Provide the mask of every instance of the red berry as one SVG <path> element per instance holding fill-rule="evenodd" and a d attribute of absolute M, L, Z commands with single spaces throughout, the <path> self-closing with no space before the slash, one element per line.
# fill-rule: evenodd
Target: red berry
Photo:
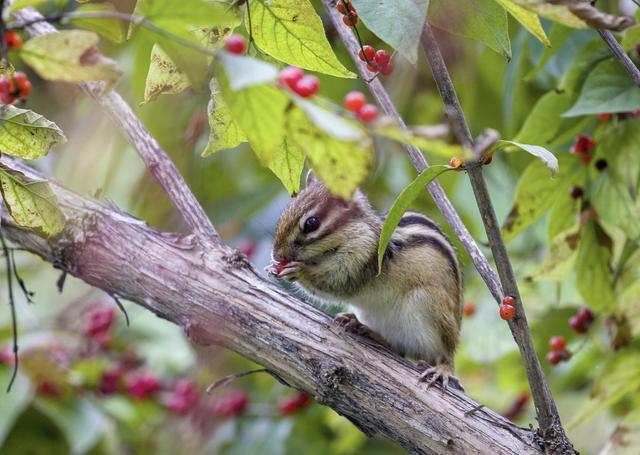
<path fill-rule="evenodd" d="M 456 157 L 453 157 L 450 159 L 449 166 L 455 169 L 459 169 L 464 163 L 465 162 L 461 159 Z"/>
<path fill-rule="evenodd" d="M 338 0 L 337 3 L 336 7 L 339 12 L 344 15 L 348 14 L 347 13 L 347 9 L 346 9 L 342 0 Z M 350 13 L 355 13 L 355 9 L 352 4 L 348 1 L 347 0 L 348 9 Z"/>
<path fill-rule="evenodd" d="M 515 298 L 511 296 L 504 296 L 502 300 L 502 304 L 514 306 L 515 304 Z"/>
<path fill-rule="evenodd" d="M 108 332 L 111 325 L 114 319 L 115 311 L 112 307 L 100 307 L 91 312 L 88 325 L 85 330 L 85 335 L 92 338 L 105 333 Z"/>
<path fill-rule="evenodd" d="M 371 72 L 378 72 L 378 67 L 375 65 L 367 65 L 367 70 Z"/>
<path fill-rule="evenodd" d="M 100 392 L 105 395 L 110 395 L 115 393 L 119 390 L 120 380 L 123 373 L 123 369 L 119 366 L 117 366 L 103 371 L 99 387 Z"/>
<path fill-rule="evenodd" d="M 10 104 L 11 93 L 10 86 L 11 85 L 9 80 L 3 77 L 1 78 L 0 79 L 0 101 L 5 104 Z"/>
<path fill-rule="evenodd" d="M 225 43 L 225 49 L 229 52 L 235 54 L 244 54 L 246 47 L 246 43 L 245 39 L 242 35 L 236 34 L 232 34 Z"/>
<path fill-rule="evenodd" d="M 25 73 L 20 71 L 16 71 L 13 76 L 13 80 L 17 88 L 20 89 L 23 85 L 24 83 L 28 82 L 28 79 Z"/>
<path fill-rule="evenodd" d="M 240 391 L 234 391 L 215 404 L 213 409 L 215 414 L 219 417 L 223 417 L 224 418 L 237 416 L 243 413 L 247 406 L 249 398 L 247 394 Z"/>
<path fill-rule="evenodd" d="M 378 109 L 375 105 L 371 104 L 366 104 L 360 108 L 357 113 L 357 117 L 363 122 L 367 123 L 375 120 L 378 116 Z"/>
<path fill-rule="evenodd" d="M 580 334 L 583 334 L 587 332 L 588 328 L 585 322 L 580 320 L 581 319 L 577 316 L 573 316 L 569 319 L 569 323 L 573 330 Z"/>
<path fill-rule="evenodd" d="M 8 47 L 11 48 L 16 49 L 21 47 L 23 43 L 23 41 L 20 35 L 14 31 L 7 31 L 5 34 L 4 39 Z"/>
<path fill-rule="evenodd" d="M 500 316 L 503 320 L 508 320 L 506 321 L 513 319 L 516 313 L 516 310 L 514 306 L 509 304 L 502 304 L 499 308 L 499 312 Z"/>
<path fill-rule="evenodd" d="M 318 78 L 312 75 L 307 75 L 300 79 L 295 85 L 293 89 L 297 94 L 304 98 L 311 96 L 318 92 L 319 88 L 319 82 Z"/>
<path fill-rule="evenodd" d="M 608 121 L 611 119 L 612 115 L 609 113 L 602 113 L 598 114 L 598 119 L 601 121 Z"/>
<path fill-rule="evenodd" d="M 589 323 L 593 322 L 595 318 L 595 314 L 587 307 L 581 307 L 577 314 L 578 318 L 582 321 Z"/>
<path fill-rule="evenodd" d="M 281 71 L 278 78 L 279 83 L 284 86 L 288 86 L 289 88 L 294 89 L 295 84 L 304 77 L 304 71 L 298 67 L 292 66 L 288 66 Z"/>
<path fill-rule="evenodd" d="M 364 45 L 358 52 L 358 56 L 361 61 L 368 61 L 369 63 L 373 63 L 374 61 L 375 56 L 376 52 L 374 48 L 372 46 L 368 45 Z"/>
<path fill-rule="evenodd" d="M 483 161 L 484 166 L 485 165 L 490 165 L 493 159 L 493 152 L 488 152 L 488 154 L 486 150 L 481 152 L 480 157 Z"/>
<path fill-rule="evenodd" d="M 358 17 L 357 13 L 353 12 L 342 17 L 342 19 L 344 24 L 350 27 L 356 25 L 358 21 Z"/>
<path fill-rule="evenodd" d="M 357 91 L 351 91 L 344 97 L 343 104 L 346 109 L 351 112 L 356 113 L 366 104 L 366 99 L 365 95 L 361 92 Z"/>
<path fill-rule="evenodd" d="M 586 135 L 579 135 L 576 140 L 574 145 L 572 149 L 572 153 L 582 154 L 583 153 L 587 153 L 591 151 L 595 148 L 596 144 L 595 140 L 591 137 Z"/>
<path fill-rule="evenodd" d="M 31 82 L 27 80 L 27 81 L 23 82 L 21 86 L 19 88 L 19 96 L 20 98 L 24 98 L 28 97 L 31 92 L 32 88 L 32 86 Z"/>
<path fill-rule="evenodd" d="M 129 376 L 126 381 L 127 391 L 133 397 L 139 399 L 147 397 L 157 392 L 160 388 L 160 381 L 156 376 L 148 372 L 138 372 Z"/>
<path fill-rule="evenodd" d="M 0 363 L 4 363 L 6 365 L 11 366 L 14 364 L 15 358 L 14 360 L 14 355 L 12 349 L 8 347 L 2 347 L 4 348 L 0 348 Z"/>
<path fill-rule="evenodd" d="M 393 63 L 389 62 L 388 64 L 379 67 L 379 72 L 384 75 L 388 75 L 392 73 L 394 68 Z"/>
<path fill-rule="evenodd" d="M 546 358 L 549 364 L 553 365 L 557 365 L 562 359 L 562 354 L 558 351 L 551 351 L 547 353 Z"/>
<path fill-rule="evenodd" d="M 60 385 L 44 380 L 46 381 L 39 383 L 37 387 L 36 394 L 40 396 L 55 397 L 59 396 L 62 392 Z"/>
<path fill-rule="evenodd" d="M 381 49 L 377 51 L 376 51 L 374 59 L 376 64 L 382 67 L 386 66 L 390 61 L 391 57 L 388 51 L 384 50 L 385 49 Z"/>
<path fill-rule="evenodd" d="M 278 262 L 277 262 L 275 266 L 276 271 L 278 274 L 282 273 L 282 272 L 284 268 L 290 261 L 288 260 L 282 260 Z"/>
<path fill-rule="evenodd" d="M 584 164 L 588 164 L 591 161 L 592 157 L 590 154 L 586 153 L 585 153 L 580 156 L 580 162 Z"/>
<path fill-rule="evenodd" d="M 311 401 L 311 397 L 305 393 L 301 392 L 296 395 L 292 397 L 287 398 L 281 401 L 278 406 L 279 411 L 284 415 L 290 415 L 294 413 L 307 406 Z"/>
<path fill-rule="evenodd" d="M 470 317 L 474 315 L 476 311 L 476 307 L 475 304 L 467 302 L 463 306 L 463 315 L 467 317 Z"/>
<path fill-rule="evenodd" d="M 578 186 L 574 186 L 570 188 L 570 195 L 573 199 L 577 199 L 582 197 L 584 193 L 584 192 L 582 188 Z"/>
<path fill-rule="evenodd" d="M 176 383 L 172 392 L 166 404 L 168 409 L 175 414 L 184 415 L 191 411 L 197 406 L 199 400 L 199 396 L 195 383 L 189 379 L 181 379 Z"/>
<path fill-rule="evenodd" d="M 550 339 L 549 343 L 552 351 L 559 351 L 565 348 L 566 346 L 566 341 L 564 337 L 560 336 L 555 336 Z"/>

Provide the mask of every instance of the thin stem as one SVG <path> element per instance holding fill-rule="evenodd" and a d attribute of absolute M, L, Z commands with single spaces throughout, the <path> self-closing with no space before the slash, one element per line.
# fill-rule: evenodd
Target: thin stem
<path fill-rule="evenodd" d="M 485 256 L 463 223 L 459 215 L 447 197 L 438 181 L 434 180 L 427 188 L 446 221 L 450 226 L 468 254 L 481 277 L 496 300 L 501 300 L 503 294 L 498 277 Z M 331 18 L 345 46 L 349 52 L 363 80 L 368 72 L 365 63 L 359 60 L 357 55 L 360 48 L 359 43 L 349 29 L 341 21 L 341 15 L 335 8 L 332 0 L 323 0 L 323 5 Z M 388 93 L 380 81 L 377 79 L 366 85 L 387 116 L 393 118 L 406 132 L 408 129 L 399 114 Z M 419 149 L 404 143 L 403 148 L 418 172 L 422 172 L 430 166 Z"/>
<path fill-rule="evenodd" d="M 12 374 L 7 387 L 6 392 L 9 393 L 16 378 L 19 366 L 18 347 L 18 335 L 17 316 L 15 307 L 15 303 L 13 291 L 13 285 L 12 258 L 4 237 L 4 232 L 0 231 L 0 241 L 5 257 L 5 264 L 7 276 L 8 297 L 11 314 L 12 328 L 12 344 L 14 364 Z"/>
<path fill-rule="evenodd" d="M 602 29 L 597 29 L 598 32 L 609 48 L 614 57 L 624 68 L 629 74 L 636 85 L 640 86 L 640 70 L 635 65 L 610 31 Z"/>
<path fill-rule="evenodd" d="M 511 263 L 500 230 L 500 226 L 495 213 L 482 172 L 482 165 L 471 163 L 467 170 L 475 197 L 492 251 L 504 293 L 516 299 L 516 317 L 510 321 L 509 325 L 520 351 L 525 367 L 544 440 L 550 443 L 549 447 L 562 448 L 561 453 L 575 453 L 571 443 L 568 439 L 561 424 L 559 414 L 534 348 L 524 309 Z M 460 133 L 459 141 L 473 149 L 472 137 L 447 68 L 430 25 L 426 23 L 422 35 L 422 45 L 442 99 L 450 118 L 458 127 L 453 129 Z"/>

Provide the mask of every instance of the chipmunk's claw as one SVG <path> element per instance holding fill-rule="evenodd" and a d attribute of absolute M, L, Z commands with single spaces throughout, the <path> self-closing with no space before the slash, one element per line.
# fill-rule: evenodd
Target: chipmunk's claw
<path fill-rule="evenodd" d="M 273 262 L 266 267 L 265 266 L 265 271 L 269 277 L 279 280 L 290 282 L 297 281 L 302 268 L 302 263 L 297 261 L 292 261 L 283 266 L 282 266 L 277 263 Z"/>
<path fill-rule="evenodd" d="M 358 321 L 357 317 L 352 313 L 338 313 L 334 318 L 334 322 L 335 322 L 346 331 L 357 335 L 364 336 L 369 336 L 371 333 L 368 327 Z"/>
<path fill-rule="evenodd" d="M 429 389 L 435 382 L 440 382 L 444 394 L 450 385 L 457 390 L 464 392 L 464 388 L 462 387 L 458 378 L 452 374 L 450 365 L 443 363 L 439 363 L 435 366 L 431 366 L 424 362 L 418 362 L 418 368 L 425 368 L 423 372 L 419 375 L 418 382 L 426 382 L 426 389 Z"/>

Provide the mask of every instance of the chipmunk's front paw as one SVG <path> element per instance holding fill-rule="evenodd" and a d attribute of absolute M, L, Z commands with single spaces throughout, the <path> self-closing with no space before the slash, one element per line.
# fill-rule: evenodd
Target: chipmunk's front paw
<path fill-rule="evenodd" d="M 447 390 L 450 385 L 454 388 L 464 392 L 464 388 L 462 387 L 458 378 L 452 374 L 452 370 L 450 365 L 446 363 L 438 363 L 434 366 L 431 366 L 425 362 L 421 361 L 417 363 L 419 368 L 425 368 L 418 378 L 418 382 L 426 382 L 427 386 L 427 389 L 436 382 L 440 382 L 443 393 Z"/>
<path fill-rule="evenodd" d="M 369 336 L 371 333 L 368 327 L 358 321 L 357 317 L 352 313 L 338 313 L 334 318 L 334 322 L 347 331 L 358 335 L 365 336 Z"/>
<path fill-rule="evenodd" d="M 299 277 L 301 271 L 302 263 L 295 261 L 281 261 L 279 262 L 273 262 L 268 265 L 265 269 L 266 273 L 271 277 L 280 280 L 291 282 L 297 281 Z"/>

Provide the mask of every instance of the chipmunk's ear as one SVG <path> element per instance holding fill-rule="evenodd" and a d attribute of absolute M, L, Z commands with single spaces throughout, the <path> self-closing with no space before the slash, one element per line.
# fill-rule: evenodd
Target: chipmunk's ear
<path fill-rule="evenodd" d="M 312 184 L 317 181 L 317 179 L 315 175 L 311 169 L 307 173 L 305 186 L 308 187 Z"/>

